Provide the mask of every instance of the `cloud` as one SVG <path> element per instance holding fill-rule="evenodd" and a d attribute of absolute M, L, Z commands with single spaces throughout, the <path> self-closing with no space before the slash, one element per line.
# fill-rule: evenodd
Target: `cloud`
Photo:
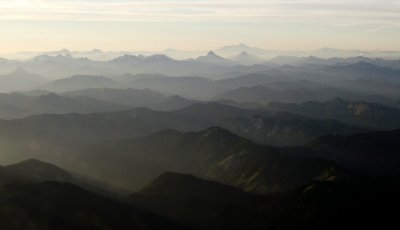
<path fill-rule="evenodd" d="M 132 46 L 152 49 L 156 46 L 160 47 L 164 44 L 185 49 L 200 46 L 204 47 L 221 45 L 228 43 L 244 42 L 263 47 L 273 47 L 301 49 L 320 46 L 334 46 L 344 48 L 372 48 L 377 49 L 399 47 L 397 40 L 400 35 L 399 25 L 400 21 L 400 0 L 0 0 L 0 27 L 3 34 L 0 38 L 0 50 L 21 50 L 39 47 L 50 49 L 57 48 L 85 49 L 89 46 L 113 49 L 125 49 Z M 39 42 L 33 46 L 32 40 Z M 204 34 L 209 35 L 205 39 Z"/>
<path fill-rule="evenodd" d="M 157 21 L 161 22 L 170 21 L 208 21 L 261 22 L 272 19 L 287 20 L 302 20 L 306 21 L 321 20 L 327 23 L 338 23 L 347 21 L 361 23 L 377 23 L 384 24 L 400 19 L 400 2 L 388 0 L 328 0 L 324 1 L 308 0 L 249 0 L 245 1 L 231 0 L 117 0 L 113 1 L 97 0 L 0 0 L 0 20 L 42 20 L 99 21 Z"/>

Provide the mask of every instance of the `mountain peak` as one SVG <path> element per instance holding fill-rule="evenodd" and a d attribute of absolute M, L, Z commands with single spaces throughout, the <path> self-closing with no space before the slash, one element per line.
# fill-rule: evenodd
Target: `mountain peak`
<path fill-rule="evenodd" d="M 156 54 L 154 55 L 149 56 L 145 59 L 152 61 L 169 61 L 174 60 L 168 56 L 164 54 Z"/>
<path fill-rule="evenodd" d="M 216 57 L 217 56 L 213 51 L 209 51 L 207 55 L 208 56 Z"/>
<path fill-rule="evenodd" d="M 199 56 L 196 60 L 201 62 L 206 63 L 218 65 L 230 65 L 234 64 L 234 62 L 218 55 L 215 52 L 211 51 L 210 50 L 206 56 Z"/>
<path fill-rule="evenodd" d="M 73 177 L 69 173 L 58 167 L 54 165 L 34 159 L 30 159 L 11 165 L 5 166 L 6 170 L 21 179 L 31 182 L 55 181 L 64 182 L 68 182 L 73 180 Z"/>
<path fill-rule="evenodd" d="M 135 61 L 139 59 L 136 55 L 126 54 L 123 55 L 118 57 L 110 61 L 113 62 L 122 62 Z"/>

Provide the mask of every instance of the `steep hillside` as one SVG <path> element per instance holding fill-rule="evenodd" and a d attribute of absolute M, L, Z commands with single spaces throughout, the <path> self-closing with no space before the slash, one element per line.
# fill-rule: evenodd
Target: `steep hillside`
<path fill-rule="evenodd" d="M 285 191 L 296 187 L 313 180 L 332 180 L 339 179 L 346 174 L 342 169 L 329 161 L 319 160 L 307 160 L 283 154 L 278 148 L 258 145 L 220 128 L 210 128 L 199 132 L 182 133 L 175 131 L 169 130 L 153 134 L 147 137 L 108 142 L 87 150 L 82 161 L 89 162 L 95 167 L 88 169 L 98 178 L 107 178 L 107 181 L 114 181 L 114 186 L 126 186 L 132 190 L 138 189 L 150 180 L 166 171 L 170 171 L 193 174 L 203 178 L 208 178 L 249 191 L 262 194 L 278 191 Z"/>

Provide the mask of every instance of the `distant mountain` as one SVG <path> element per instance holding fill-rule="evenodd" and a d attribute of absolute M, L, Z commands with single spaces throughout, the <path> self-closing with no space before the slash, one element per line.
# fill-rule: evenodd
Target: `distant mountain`
<path fill-rule="evenodd" d="M 280 93 L 274 90 L 272 90 L 262 86 L 255 86 L 251 87 L 242 87 L 225 92 L 219 95 L 214 98 L 216 100 L 232 100 L 238 102 L 253 102 L 263 104 L 267 103 L 271 101 L 288 101 L 281 98 L 280 99 L 279 94 L 283 94 L 285 93 Z M 286 94 L 282 96 L 288 96 L 290 95 Z M 299 97 L 295 97 L 296 101 Z"/>
<path fill-rule="evenodd" d="M 266 116 L 241 117 L 233 118 L 227 118 L 220 121 L 221 126 L 244 137 L 248 138 L 258 143 L 280 146 L 284 146 L 299 145 L 311 142 L 311 141 L 320 136 L 328 134 L 352 134 L 365 131 L 367 130 L 353 126 L 346 125 L 335 120 L 317 120 L 282 112 L 270 117 Z"/>
<path fill-rule="evenodd" d="M 197 103 L 178 110 L 172 112 L 172 113 L 188 117 L 191 117 L 198 120 L 205 120 L 211 122 L 217 122 L 222 119 L 238 117 L 247 117 L 257 115 L 271 115 L 272 113 L 266 110 L 251 110 L 241 109 L 233 106 L 225 105 L 213 102 L 207 103 Z"/>
<path fill-rule="evenodd" d="M 53 114 L 76 113 L 91 113 L 98 112 L 117 111 L 126 109 L 129 107 L 114 104 L 107 102 L 89 98 L 87 97 L 77 97 L 73 98 L 60 96 L 56 94 L 52 93 L 39 96 L 29 96 L 18 93 L 13 93 L 11 94 L 0 94 L 0 118 L 5 119 L 11 119 L 20 118 L 32 115 L 41 114 Z"/>
<path fill-rule="evenodd" d="M 173 76 L 192 75 L 204 75 L 209 76 L 214 75 L 214 69 L 220 66 L 216 63 L 210 63 L 198 62 L 194 60 L 175 60 L 163 54 L 150 54 L 149 56 L 139 55 L 134 55 L 129 53 L 117 54 L 118 57 L 112 59 L 104 58 L 107 60 L 96 61 L 77 55 L 72 54 L 44 55 L 37 56 L 25 62 L 12 61 L 8 62 L 0 63 L 0 67 L 4 70 L 9 72 L 20 66 L 28 71 L 45 77 L 52 80 L 64 78 L 75 75 L 92 75 L 96 76 L 103 75 L 111 76 L 120 75 L 128 73 L 135 74 L 164 74 Z M 225 66 L 221 66 L 224 70 L 233 65 Z M 105 54 L 114 56 L 115 54 Z"/>
<path fill-rule="evenodd" d="M 226 87 L 224 93 L 229 90 L 236 90 L 241 87 L 252 87 L 263 86 L 269 89 L 277 91 L 281 91 L 290 89 L 299 91 L 303 88 L 317 90 L 330 91 L 328 92 L 315 92 L 317 96 L 330 93 L 342 97 L 346 97 L 353 100 L 366 100 L 380 103 L 391 104 L 399 96 L 400 86 L 398 70 L 387 67 L 382 67 L 364 62 L 358 62 L 353 64 L 320 65 L 320 64 L 292 66 L 270 67 L 268 71 L 264 71 L 250 74 L 244 74 L 240 77 L 236 77 L 215 81 L 214 84 L 219 85 L 221 88 Z M 287 97 L 291 97 L 290 92 L 287 92 Z M 282 97 L 285 97 L 284 92 L 282 92 Z"/>
<path fill-rule="evenodd" d="M 298 104 L 270 103 L 267 108 L 282 111 L 286 111 L 299 114 L 310 117 L 316 118 L 335 119 L 344 123 L 376 129 L 393 129 L 400 128 L 400 122 L 398 118 L 400 115 L 400 109 L 385 106 L 380 104 L 361 101 L 348 101 L 339 98 L 324 102 L 311 101 Z"/>
<path fill-rule="evenodd" d="M 307 54 L 302 56 L 288 55 L 279 55 L 267 61 L 266 63 L 271 63 L 279 65 L 293 65 L 297 66 L 316 65 L 324 66 L 345 65 L 349 65 L 356 64 L 362 62 L 367 63 L 381 67 L 387 67 L 395 69 L 400 69 L 400 64 L 397 60 L 378 58 L 369 57 L 357 55 L 353 55 L 348 57 L 334 56 L 326 57 L 316 54 Z"/>
<path fill-rule="evenodd" d="M 387 102 L 394 101 L 384 97 L 376 95 L 372 95 L 348 91 L 347 90 L 330 87 L 315 88 L 311 87 L 302 87 L 301 84 L 297 85 L 294 83 L 295 88 L 289 87 L 278 90 L 268 87 L 268 85 L 264 86 L 242 87 L 224 92 L 214 97 L 214 100 L 230 100 L 238 102 L 252 102 L 265 105 L 271 102 L 278 101 L 284 103 L 299 103 L 313 100 L 322 101 L 332 100 L 339 97 L 348 100 L 363 100 L 375 102 L 378 101 Z"/>
<path fill-rule="evenodd" d="M 301 57 L 291 56 L 284 56 L 280 55 L 280 56 L 273 57 L 272 59 L 268 60 L 268 63 L 270 63 L 282 65 L 291 65 L 298 64 L 302 58 Z"/>
<path fill-rule="evenodd" d="M 152 55 L 145 58 L 146 62 L 150 64 L 162 64 L 173 63 L 177 61 L 171 58 L 166 55 L 162 54 L 155 54 L 157 55 Z"/>
<path fill-rule="evenodd" d="M 70 76 L 77 75 L 98 75 L 103 74 L 107 71 L 105 67 L 98 65 L 99 63 L 90 60 L 86 58 L 74 58 L 69 54 L 61 55 L 61 54 L 54 56 L 42 54 L 31 59 L 23 63 L 21 66 L 28 71 L 34 73 L 38 74 L 52 80 L 65 78 Z"/>
<path fill-rule="evenodd" d="M 22 63 L 18 61 L 14 61 L 6 59 L 0 57 L 0 75 L 6 75 L 11 73 L 20 68 Z"/>
<path fill-rule="evenodd" d="M 241 102 L 243 103 L 233 101 L 231 100 L 213 100 L 215 101 L 211 101 L 222 105 L 226 105 L 242 109 L 256 110 L 257 109 L 263 108 L 265 107 L 264 105 L 253 102 Z"/>
<path fill-rule="evenodd" d="M 90 88 L 113 88 L 118 87 L 118 83 L 108 78 L 101 76 L 78 75 L 76 75 L 71 77 L 63 79 L 53 81 L 53 82 L 46 85 L 40 86 L 37 88 L 40 89 L 55 92 L 62 92 L 78 90 Z"/>
<path fill-rule="evenodd" d="M 87 89 L 75 91 L 67 92 L 62 95 L 73 97 L 86 97 L 119 105 L 127 106 L 132 108 L 137 107 L 145 107 L 157 110 L 167 111 L 172 110 L 180 109 L 193 104 L 197 103 L 197 101 L 187 99 L 176 95 L 168 97 L 162 94 L 152 90 L 146 89 L 134 89 L 130 88 L 126 89 Z"/>
<path fill-rule="evenodd" d="M 223 56 L 230 57 L 238 54 L 243 52 L 250 53 L 263 57 L 270 57 L 274 55 L 275 55 L 276 52 L 274 51 L 268 51 L 260 48 L 252 47 L 242 43 L 239 43 L 241 44 L 225 46 L 216 50 L 217 53 L 221 53 Z"/>
<path fill-rule="evenodd" d="M 278 56 L 268 60 L 268 63 L 272 63 L 282 65 L 328 65 L 330 64 L 327 60 L 323 59 L 313 56 L 302 57 L 294 56 Z"/>
<path fill-rule="evenodd" d="M 86 89 L 75 91 L 67 92 L 62 95 L 69 96 L 81 96 L 103 101 L 112 102 L 110 103 L 117 104 L 132 107 L 152 107 L 158 104 L 166 98 L 163 94 L 151 90 L 145 89 L 141 90 L 135 89 L 121 89 L 99 88 L 95 89 L 91 88 L 92 89 Z"/>
<path fill-rule="evenodd" d="M 343 64 L 353 64 L 361 61 L 370 63 L 377 66 L 390 68 L 400 70 L 400 62 L 392 59 L 388 60 L 381 58 L 372 58 L 367 56 L 339 57 L 340 58 L 331 57 L 327 59 L 322 59 L 321 56 L 311 52 L 293 52 L 267 51 L 241 44 L 241 45 L 230 46 L 215 50 L 215 52 L 225 58 L 231 58 L 236 56 L 241 53 L 243 57 L 246 53 L 262 58 L 271 58 L 279 56 L 286 56 L 267 62 L 253 66 L 235 65 L 241 62 L 231 61 L 231 63 L 217 59 L 216 62 L 207 62 L 197 61 L 193 59 L 177 60 L 171 58 L 163 54 L 157 54 L 153 52 L 142 52 L 143 56 L 136 51 L 135 55 L 131 52 L 104 52 L 97 50 L 82 52 L 64 51 L 47 54 L 43 54 L 23 62 L 6 60 L 0 61 L 0 72 L 4 74 L 10 72 L 19 67 L 21 67 L 29 72 L 34 73 L 52 80 L 65 78 L 74 75 L 104 75 L 111 76 L 120 75 L 128 73 L 135 74 L 159 74 L 175 76 L 185 76 L 192 75 L 209 77 L 215 79 L 219 79 L 270 70 L 270 67 L 274 67 L 287 64 L 299 66 L 321 66 Z M 202 52 L 190 52 L 190 55 L 174 51 L 175 56 L 197 57 Z M 89 59 L 92 57 L 97 57 L 94 59 Z M 277 59 L 287 59 L 282 61 Z M 171 53 L 167 51 L 162 53 Z M 204 58 L 208 59 L 206 55 Z"/>
<path fill-rule="evenodd" d="M 178 129 L 184 131 L 190 131 L 202 129 L 212 126 L 219 126 L 262 144 L 282 145 L 305 144 L 319 136 L 333 133 L 350 134 L 364 130 L 350 125 L 345 125 L 332 120 L 316 120 L 288 113 L 282 114 L 266 110 L 241 109 L 216 103 L 199 103 L 176 96 L 154 100 L 149 100 L 147 107 L 151 107 L 155 110 L 141 108 L 133 109 L 126 111 L 128 107 L 80 96 L 75 97 L 52 94 L 35 98 L 17 94 L 18 95 L 5 95 L 4 104 L 0 103 L 1 110 L 0 115 L 7 119 L 19 118 L 35 114 L 53 114 L 26 118 L 20 121 L 31 125 L 35 122 L 57 133 L 57 127 L 63 127 L 67 130 L 74 127 L 91 137 L 96 137 L 105 134 L 116 134 L 119 128 L 121 133 L 117 137 L 125 135 L 129 137 L 146 134 L 168 128 Z M 124 102 L 128 103 L 135 102 L 135 92 L 145 96 L 147 92 L 133 90 L 133 95 L 126 95 L 124 90 L 117 90 L 115 100 L 123 99 L 120 103 Z M 103 95 L 101 90 L 88 90 L 98 95 Z M 80 124 L 85 124 L 86 130 L 81 130 Z M 153 110 L 169 111 L 170 112 L 157 112 Z M 6 104 L 11 100 L 15 104 Z M 66 113 L 78 113 L 82 114 L 68 114 Z M 66 135 L 66 140 L 71 136 Z M 116 97 L 120 94 L 124 97 Z M 65 114 L 58 116 L 54 114 Z M 80 137 L 85 139 L 88 137 Z"/>
<path fill-rule="evenodd" d="M 137 108 L 126 111 L 86 114 L 65 114 L 59 115 L 51 114 L 32 116 L 26 118 L 14 120 L 0 120 L 0 145 L 7 149 L 7 153 L 0 155 L 0 162 L 5 163 L 20 161 L 25 159 L 34 158 L 56 163 L 60 166 L 66 168 L 73 168 L 79 166 L 74 160 L 72 165 L 69 163 L 68 156 L 84 146 L 90 145 L 96 142 L 108 141 L 114 139 L 138 137 L 162 130 L 171 128 L 184 131 L 205 129 L 211 125 L 207 122 L 201 121 L 186 117 L 164 112 L 159 112 L 144 108 Z"/>
<path fill-rule="evenodd" d="M 345 56 L 351 57 L 358 56 L 363 54 L 363 51 L 359 50 L 345 50 L 327 47 L 322 47 L 324 48 L 317 49 L 314 53 L 322 57 L 347 57 Z"/>
<path fill-rule="evenodd" d="M 289 113 L 279 112 L 276 113 L 271 111 L 259 109 L 254 110 L 242 109 L 226 105 L 222 105 L 217 103 L 208 103 L 204 104 L 198 103 L 173 112 L 180 115 L 208 122 L 224 128 L 239 135 L 250 139 L 258 143 L 271 145 L 286 146 L 291 145 L 306 144 L 318 137 L 323 135 L 336 133 L 345 134 L 353 134 L 359 132 L 365 131 L 365 129 L 343 124 L 334 120 L 317 120 Z"/>
<path fill-rule="evenodd" d="M 331 86 L 347 90 L 348 91 L 352 91 L 356 93 L 358 92 L 362 94 L 381 95 L 392 98 L 400 98 L 400 83 L 397 83 L 383 80 L 383 81 L 370 80 L 366 79 L 355 79 L 351 80 L 340 80 L 333 82 L 327 83 Z"/>
<path fill-rule="evenodd" d="M 171 64 L 177 61 L 165 55 L 161 54 L 156 54 L 158 55 L 153 55 L 145 57 L 146 56 L 140 55 L 137 56 L 133 55 L 125 55 L 114 59 L 110 61 L 109 62 L 109 63 L 126 65 L 129 64 L 133 65 L 144 64 Z"/>
<path fill-rule="evenodd" d="M 257 56 L 244 51 L 238 54 L 238 55 L 233 57 L 232 59 L 237 62 L 241 64 L 248 65 L 250 65 L 259 64 L 263 62 L 263 59 Z"/>
<path fill-rule="evenodd" d="M 160 54 L 149 56 L 135 56 L 129 55 L 112 60 L 106 63 L 106 66 L 112 71 L 121 74 L 129 73 L 134 74 L 168 75 L 173 76 L 214 76 L 220 72 L 221 67 L 223 72 L 237 63 L 219 56 L 212 52 L 205 56 L 201 56 L 196 59 L 176 60 L 164 55 Z"/>
<path fill-rule="evenodd" d="M 237 64 L 233 61 L 219 56 L 212 51 L 211 51 L 205 56 L 201 56 L 194 60 L 198 61 L 197 62 L 209 64 L 217 66 L 228 66 Z"/>
<path fill-rule="evenodd" d="M 297 80 L 299 81 L 281 82 L 273 82 L 265 84 L 264 86 L 268 88 L 282 91 L 285 90 L 303 88 L 313 90 L 328 88 L 326 87 L 328 86 L 322 83 L 315 82 L 308 80 Z"/>
<path fill-rule="evenodd" d="M 152 77 L 147 77 L 135 80 L 125 85 L 132 88 L 141 89 L 149 89 L 160 92 L 167 95 L 177 95 L 194 100 L 198 100 L 207 99 L 214 95 L 224 90 L 219 86 L 214 84 L 212 80 L 202 77 L 184 77 L 186 76 L 178 77 L 159 77 L 156 76 Z"/>
<path fill-rule="evenodd" d="M 122 56 L 121 56 L 109 61 L 109 63 L 118 64 L 124 64 L 122 65 L 129 64 L 137 64 L 143 61 L 146 58 L 142 55 L 137 55 L 139 56 L 133 55 L 124 55 Z"/>
<path fill-rule="evenodd" d="M 38 89 L 40 90 L 35 90 L 25 91 L 19 92 L 19 93 L 29 96 L 37 97 L 39 96 L 43 96 L 53 93 L 51 92 L 46 90 L 42 90 Z"/>
<path fill-rule="evenodd" d="M 165 129 L 172 128 L 180 130 L 194 130 L 203 128 L 206 124 L 192 118 L 182 116 L 167 112 L 160 112 L 145 108 L 134 108 L 129 110 L 99 113 L 83 114 L 72 113 L 68 114 L 50 114 L 31 116 L 23 119 L 7 121 L 0 120 L 8 128 L 13 128 L 13 124 L 18 126 L 20 122 L 26 131 L 39 129 L 42 124 L 44 128 L 42 134 L 56 132 L 62 127 L 68 140 L 67 130 L 74 133 L 80 130 L 88 130 L 82 133 L 82 137 L 90 139 L 94 137 L 107 137 L 107 139 L 123 138 L 124 136 L 129 137 L 148 134 Z M 73 128 L 78 128 L 74 132 Z M 75 137 L 79 140 L 80 137 Z"/>
<path fill-rule="evenodd" d="M 178 110 L 189 106 L 194 104 L 199 103 L 198 101 L 187 99 L 183 97 L 175 95 L 173 96 L 168 97 L 156 106 L 153 108 L 156 110 L 169 111 Z"/>
<path fill-rule="evenodd" d="M 112 78 L 114 80 L 123 85 L 126 84 L 128 84 L 134 82 L 135 80 L 147 78 L 157 78 L 168 77 L 172 77 L 168 75 L 158 74 L 132 74 L 126 73 Z"/>
<path fill-rule="evenodd" d="M 400 83 L 400 70 L 396 70 L 391 68 L 378 66 L 367 62 L 360 62 L 352 64 L 339 64 L 335 65 L 327 66 L 320 70 L 326 75 L 333 75 L 337 77 L 337 79 L 363 79 L 376 81 L 378 82 L 383 81 L 387 81 Z"/>
<path fill-rule="evenodd" d="M 215 84 L 219 85 L 228 89 L 234 89 L 242 87 L 249 87 L 263 85 L 270 83 L 274 81 L 274 78 L 268 75 L 269 74 L 257 73 L 253 73 L 251 74 L 245 75 L 240 77 L 223 79 L 221 80 L 215 81 Z"/>
<path fill-rule="evenodd" d="M 4 75 L 0 75 L 0 92 L 8 92 L 21 91 L 31 89 L 39 85 L 45 84 L 48 80 L 36 74 L 29 73 L 24 70 L 25 69 L 19 68 L 14 71 L 8 74 Z"/>
<path fill-rule="evenodd" d="M 277 90 L 279 91 L 289 89 L 303 88 L 310 89 L 321 89 L 330 86 L 326 83 L 321 83 L 312 79 L 308 80 L 298 76 L 293 78 L 289 79 L 283 77 L 278 73 L 273 73 L 272 71 L 269 73 L 257 73 L 247 74 L 240 77 L 230 78 L 215 81 L 215 84 L 223 86 L 227 89 L 237 89 L 243 87 L 248 87 L 263 86 L 272 90 Z"/>

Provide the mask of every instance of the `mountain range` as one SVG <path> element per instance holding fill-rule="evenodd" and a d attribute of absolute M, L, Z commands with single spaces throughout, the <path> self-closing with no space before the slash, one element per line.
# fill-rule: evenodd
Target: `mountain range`
<path fill-rule="evenodd" d="M 338 98 L 324 102 L 313 101 L 297 104 L 274 103 L 270 103 L 267 108 L 280 111 L 286 111 L 310 117 L 328 119 L 335 119 L 344 123 L 376 129 L 395 129 L 400 127 L 398 118 L 400 114 L 400 110 L 397 108 L 389 107 L 376 103 L 369 103 L 365 101 L 348 101 Z"/>
<path fill-rule="evenodd" d="M 355 54 L 350 56 L 324 58 L 312 56 L 310 54 L 300 55 L 289 55 L 277 57 L 271 50 L 267 56 L 276 58 L 268 61 L 265 57 L 266 52 L 245 46 L 241 46 L 212 51 L 205 55 L 198 54 L 197 58 L 183 59 L 174 59 L 162 53 L 145 53 L 145 55 L 128 53 L 121 53 L 113 58 L 108 60 L 91 60 L 82 56 L 74 56 L 67 52 L 62 52 L 55 54 L 44 54 L 37 56 L 25 61 L 9 60 L 4 59 L 0 64 L 0 73 L 5 74 L 10 72 L 18 68 L 22 68 L 28 72 L 36 74 L 52 80 L 64 78 L 75 75 L 122 75 L 127 73 L 136 74 L 165 74 L 175 76 L 203 76 L 213 78 L 225 78 L 263 71 L 268 71 L 272 68 L 288 65 L 292 65 L 300 67 L 308 67 L 317 65 L 322 66 L 329 66 L 355 64 L 361 62 L 371 64 L 376 66 L 400 70 L 400 64 L 398 61 L 388 58 L 361 56 Z M 227 51 L 225 50 L 236 50 L 235 52 Z"/>
<path fill-rule="evenodd" d="M 396 209 L 400 204 L 400 71 L 399 52 L 344 50 L 327 48 L 311 51 L 277 51 L 237 44 L 206 52 L 169 49 L 159 52 L 133 52 L 92 50 L 81 52 L 66 49 L 38 54 L 34 52 L 20 53 L 24 58 L 16 60 L 0 59 L 0 228 L 13 230 L 64 229 L 255 229 L 388 229 L 397 227 Z"/>
<path fill-rule="evenodd" d="M 90 120 L 78 120 L 86 124 L 84 129 L 77 129 L 81 123 L 74 123 L 71 119 L 75 116 L 58 117 L 33 117 L 23 121 L 7 123 L 3 122 L 2 145 L 10 153 L 2 156 L 2 162 L 31 157 L 35 157 L 57 163 L 86 175 L 113 183 L 113 186 L 128 189 L 138 188 L 149 180 L 165 171 L 175 171 L 185 173 L 191 173 L 233 185 L 246 190 L 262 193 L 292 189 L 299 185 L 316 178 L 339 178 L 346 173 L 332 163 L 321 160 L 301 160 L 301 156 L 292 157 L 284 155 L 287 150 L 259 145 L 219 128 L 212 128 L 197 132 L 190 132 L 186 134 L 175 131 L 164 131 L 145 137 L 133 138 L 146 133 L 140 132 L 140 127 L 150 126 L 142 120 L 133 119 L 140 123 L 132 123 L 128 126 L 120 118 L 130 113 L 123 113 L 112 123 L 99 117 L 93 120 L 93 115 L 86 117 Z M 43 127 L 47 122 L 46 133 L 34 133 L 35 127 Z M 293 175 L 287 168 L 296 168 L 297 173 Z M 276 168 L 268 168 L 270 164 L 283 165 Z M 132 111 L 130 114 L 137 116 L 141 113 Z M 100 122 L 103 127 L 97 128 L 96 121 Z M 111 119 L 110 114 L 104 114 L 104 118 Z M 379 150 L 371 149 L 373 155 Z M 47 149 L 53 149 L 52 154 L 48 153 Z M 116 121 L 120 123 L 120 127 L 114 125 Z M 107 128 L 107 124 L 113 124 L 112 128 Z M 165 119 L 169 125 L 174 124 Z M 159 131 L 164 128 L 159 125 Z M 147 116 L 149 112 L 143 111 Z M 154 132 L 148 129 L 148 133 Z M 370 142 L 379 146 L 376 142 Z M 335 160 L 328 157 L 327 160 Z M 397 161 L 389 161 L 393 164 Z M 398 135 L 393 132 L 392 136 Z M 375 164 L 379 162 L 370 161 Z M 265 180 L 266 175 L 269 179 Z"/>
<path fill-rule="evenodd" d="M 104 197 L 95 193 L 85 190 L 69 182 L 74 178 L 67 172 L 53 165 L 35 160 L 29 160 L 20 163 L 0 168 L 0 218 L 3 228 L 12 230 L 21 229 L 97 229 L 105 228 L 118 229 L 163 229 L 166 227 L 181 229 L 181 226 L 165 219 L 139 210 L 131 206 L 116 200 Z"/>
<path fill-rule="evenodd" d="M 224 184 L 198 178 L 192 175 L 166 172 L 157 177 L 137 192 L 128 196 L 116 198 L 107 197 L 86 190 L 65 180 L 75 179 L 68 172 L 56 166 L 36 160 L 30 160 L 12 165 L 0 167 L 0 178 L 13 177 L 13 180 L 1 180 L 0 187 L 1 198 L 0 209 L 2 226 L 8 229 L 97 229 L 105 227 L 115 229 L 236 229 L 276 229 L 307 229 L 325 226 L 329 229 L 335 229 L 342 226 L 388 226 L 395 223 L 395 214 L 385 208 L 394 207 L 400 202 L 396 195 L 399 187 L 395 168 L 379 176 L 380 180 L 351 176 L 341 181 L 312 182 L 299 188 L 283 193 L 261 196 L 245 192 Z M 392 188 L 390 193 L 385 192 L 388 187 Z"/>

